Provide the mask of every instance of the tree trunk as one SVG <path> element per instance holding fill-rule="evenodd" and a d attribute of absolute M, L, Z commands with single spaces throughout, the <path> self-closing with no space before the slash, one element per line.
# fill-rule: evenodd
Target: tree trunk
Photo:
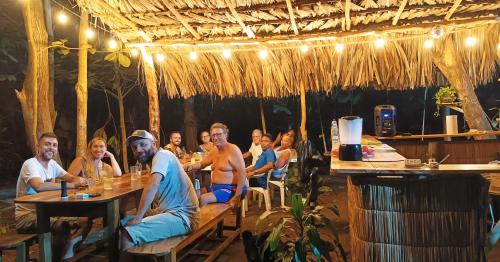
<path fill-rule="evenodd" d="M 158 142 L 158 146 L 160 146 L 160 125 L 159 104 L 156 74 L 154 64 L 151 56 L 144 48 L 141 49 L 143 60 L 143 65 L 145 74 L 147 91 L 148 92 L 149 112 L 149 131 L 154 135 Z"/>
<path fill-rule="evenodd" d="M 119 113 L 120 126 L 121 136 L 121 140 L 120 138 L 121 144 L 122 160 L 123 166 L 125 173 L 129 173 L 129 168 L 127 152 L 126 137 L 126 129 L 124 115 L 124 98 L 121 86 L 117 91 L 118 95 Z"/>
<path fill-rule="evenodd" d="M 194 97 L 190 97 L 192 98 L 185 99 L 183 104 L 184 110 L 184 121 L 185 135 L 185 139 L 186 147 L 188 151 L 195 152 L 198 146 L 197 139 L 197 120 L 194 111 Z"/>
<path fill-rule="evenodd" d="M 262 128 L 264 133 L 267 133 L 266 123 L 264 111 L 263 107 L 262 100 L 259 100 L 259 104 L 260 108 L 261 118 Z"/>
<path fill-rule="evenodd" d="M 88 98 L 87 75 L 87 51 L 88 47 L 87 42 L 86 32 L 88 28 L 88 13 L 83 9 L 81 9 L 81 13 L 79 31 L 79 39 L 78 62 L 78 79 L 75 88 L 77 99 L 77 110 L 76 133 L 76 156 L 84 156 L 85 154 L 87 142 L 87 102 Z"/>
<path fill-rule="evenodd" d="M 47 32 L 45 27 L 42 1 L 23 1 L 22 6 L 22 12 L 26 30 L 28 49 L 28 61 L 26 71 L 26 77 L 21 91 L 16 90 L 16 94 L 21 105 L 27 138 L 28 145 L 34 153 L 37 139 L 43 132 L 53 132 L 52 117 L 51 118 L 50 107 L 51 95 L 49 86 L 48 53 L 47 46 L 48 48 Z"/>
<path fill-rule="evenodd" d="M 49 109 L 51 116 L 51 120 L 52 126 L 55 126 L 56 116 L 57 118 L 57 113 L 55 109 L 54 96 L 54 49 L 48 49 L 49 72 Z M 44 6 L 45 22 L 48 35 L 48 43 L 52 43 L 54 40 L 52 21 L 52 15 L 51 0 L 44 0 Z"/>
<path fill-rule="evenodd" d="M 301 123 L 300 130 L 302 141 L 308 140 L 307 139 L 306 120 L 307 111 L 306 102 L 305 84 L 302 81 L 300 84 L 301 91 L 300 91 L 301 111 Z"/>
<path fill-rule="evenodd" d="M 436 46 L 436 47 L 433 53 L 433 61 L 434 63 L 446 77 L 451 85 L 457 92 L 459 97 L 462 102 L 462 106 L 464 113 L 464 117 L 471 129 L 475 129 L 483 131 L 491 131 L 492 129 L 486 116 L 479 102 L 475 93 L 474 87 L 465 69 L 461 58 L 457 51 L 456 46 L 451 36 L 447 36 L 442 45 Z M 483 136 L 478 139 L 484 139 L 495 138 L 494 136 Z"/>

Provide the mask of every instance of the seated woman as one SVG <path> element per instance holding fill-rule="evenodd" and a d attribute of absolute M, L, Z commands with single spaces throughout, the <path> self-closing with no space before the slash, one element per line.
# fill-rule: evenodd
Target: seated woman
<path fill-rule="evenodd" d="M 210 135 L 208 131 L 202 131 L 200 135 L 200 137 L 202 144 L 200 145 L 199 146 L 196 151 L 199 152 L 203 153 L 207 153 L 211 151 L 214 147 L 213 143 L 211 142 Z"/>
<path fill-rule="evenodd" d="M 280 180 L 284 173 L 288 172 L 288 165 L 292 155 L 293 137 L 289 136 L 287 132 L 281 139 L 281 145 L 273 150 L 275 154 L 277 159 L 274 165 L 274 169 L 272 175 L 270 179 L 275 180 Z"/>
<path fill-rule="evenodd" d="M 70 165 L 68 171 L 71 174 L 77 176 L 79 175 L 88 179 L 99 180 L 99 173 L 103 170 L 109 173 L 111 173 L 117 176 L 121 176 L 122 172 L 119 165 L 116 160 L 113 154 L 108 151 L 104 138 L 96 137 L 91 140 L 88 145 L 85 155 L 80 157 L 75 158 Z M 103 162 L 102 160 L 105 156 L 110 158 L 111 166 Z"/>

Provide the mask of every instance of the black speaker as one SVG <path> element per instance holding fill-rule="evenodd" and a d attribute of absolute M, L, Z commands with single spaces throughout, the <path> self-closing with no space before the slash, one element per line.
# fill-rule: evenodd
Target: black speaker
<path fill-rule="evenodd" d="M 377 105 L 374 110 L 374 116 L 375 132 L 376 136 L 382 137 L 387 136 L 394 136 L 396 133 L 396 108 L 392 105 Z"/>

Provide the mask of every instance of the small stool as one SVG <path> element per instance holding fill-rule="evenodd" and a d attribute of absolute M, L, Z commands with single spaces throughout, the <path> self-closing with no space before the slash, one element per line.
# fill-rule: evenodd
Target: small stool
<path fill-rule="evenodd" d="M 16 262 L 23 262 L 28 261 L 29 257 L 29 246 L 31 245 L 31 241 L 36 239 L 37 234 L 20 234 L 14 231 L 9 231 L 8 233 L 0 235 L 0 262 L 2 262 L 2 251 L 6 249 L 16 249 Z"/>

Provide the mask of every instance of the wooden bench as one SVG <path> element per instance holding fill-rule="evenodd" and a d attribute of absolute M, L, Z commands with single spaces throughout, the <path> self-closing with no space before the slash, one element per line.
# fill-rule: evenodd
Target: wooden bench
<path fill-rule="evenodd" d="M 192 232 L 188 235 L 180 236 L 159 241 L 139 245 L 127 250 L 128 253 L 135 255 L 141 255 L 154 256 L 163 260 L 172 262 L 177 261 L 177 254 L 186 247 L 203 237 L 208 237 L 207 235 L 211 230 L 215 228 L 217 237 L 223 239 L 216 249 L 212 251 L 196 250 L 196 245 L 182 256 L 179 260 L 190 254 L 204 255 L 207 256 L 206 261 L 214 261 L 223 250 L 228 247 L 231 242 L 241 234 L 241 210 L 235 210 L 236 216 L 236 226 L 223 226 L 224 218 L 231 213 L 232 207 L 227 204 L 210 204 L 200 208 L 201 217 L 198 229 Z M 229 236 L 223 238 L 223 230 L 227 230 L 231 231 Z"/>
<path fill-rule="evenodd" d="M 20 234 L 14 231 L 9 231 L 8 233 L 0 235 L 0 262 L 3 262 L 2 255 L 2 251 L 6 249 L 16 249 L 16 262 L 26 262 L 29 258 L 29 250 L 30 242 L 36 238 L 37 234 Z"/>

